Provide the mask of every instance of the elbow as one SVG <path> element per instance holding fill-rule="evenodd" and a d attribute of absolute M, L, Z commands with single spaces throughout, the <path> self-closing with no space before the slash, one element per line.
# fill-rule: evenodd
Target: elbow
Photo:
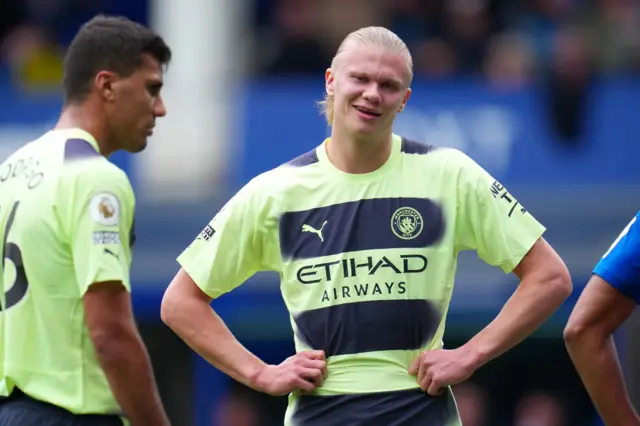
<path fill-rule="evenodd" d="M 563 337 L 565 344 L 568 348 L 573 347 L 579 344 L 579 342 L 583 341 L 588 332 L 588 327 L 584 324 L 578 321 L 574 321 L 570 320 L 565 327 L 563 333 Z"/>
<path fill-rule="evenodd" d="M 554 291 L 563 302 L 571 296 L 573 288 L 571 277 L 569 272 L 566 266 L 562 264 L 555 273 L 551 280 Z"/>
<path fill-rule="evenodd" d="M 176 333 L 182 329 L 189 326 L 193 319 L 198 313 L 202 313 L 206 309 L 210 309 L 211 298 L 204 293 L 182 269 L 167 288 L 161 302 L 160 313 L 162 322 Z"/>
<path fill-rule="evenodd" d="M 164 324 L 173 330 L 175 323 L 175 319 L 178 309 L 176 305 L 176 301 L 169 290 L 168 290 L 163 297 L 161 304 L 160 313 L 161 319 Z"/>
<path fill-rule="evenodd" d="M 578 352 L 581 348 L 592 347 L 594 344 L 597 345 L 605 339 L 604 333 L 597 327 L 591 325 L 579 317 L 572 317 L 569 320 L 563 331 L 563 338 L 566 348 L 571 352 Z"/>
<path fill-rule="evenodd" d="M 161 302 L 160 313 L 161 321 L 169 328 L 175 332 L 178 333 L 183 326 L 189 315 L 193 314 L 193 305 L 187 294 L 179 291 L 180 289 L 172 285 L 170 285 L 166 291 Z"/>
<path fill-rule="evenodd" d="M 126 346 L 130 342 L 135 339 L 136 333 L 132 325 L 114 321 L 101 326 L 90 329 L 90 337 L 97 355 L 100 360 L 116 360 L 126 355 L 126 351 L 122 350 L 122 346 Z"/>
<path fill-rule="evenodd" d="M 573 288 L 571 277 L 567 267 L 560 261 L 552 268 L 547 269 L 543 279 L 540 280 L 546 294 L 548 294 L 553 301 L 560 305 L 571 295 Z"/>

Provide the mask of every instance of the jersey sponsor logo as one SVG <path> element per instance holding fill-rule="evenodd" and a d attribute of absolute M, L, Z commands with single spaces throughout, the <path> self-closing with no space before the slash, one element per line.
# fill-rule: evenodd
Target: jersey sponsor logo
<path fill-rule="evenodd" d="M 409 207 L 401 207 L 394 212 L 391 219 L 391 229 L 396 236 L 404 240 L 410 240 L 419 236 L 423 228 L 423 219 L 420 213 L 416 209 Z"/>
<path fill-rule="evenodd" d="M 306 285 L 325 283 L 329 288 L 325 288 L 321 297 L 321 302 L 328 302 L 332 300 L 348 299 L 352 297 L 373 297 L 380 295 L 404 294 L 407 290 L 406 281 L 410 275 L 423 273 L 427 269 L 428 261 L 426 257 L 420 254 L 403 254 L 395 256 L 382 256 L 352 257 L 306 265 L 298 269 L 296 276 L 299 283 Z M 386 280 L 380 280 L 376 278 L 376 274 L 383 271 L 387 271 Z M 332 283 L 337 282 L 337 287 Z M 394 275 L 397 279 L 391 279 Z"/>
<path fill-rule="evenodd" d="M 324 242 L 324 240 L 322 232 L 324 227 L 327 223 L 328 221 L 325 220 L 319 230 L 314 228 L 310 225 L 307 224 L 303 224 L 302 228 L 302 232 L 314 233 L 318 236 L 321 242 Z"/>
<path fill-rule="evenodd" d="M 373 256 L 367 256 L 365 260 L 353 257 L 327 262 L 322 262 L 303 266 L 298 270 L 296 275 L 298 280 L 301 284 L 313 284 L 323 282 L 330 282 L 336 278 L 343 279 L 351 278 L 366 275 L 371 276 L 382 270 L 392 271 L 396 274 L 407 274 L 420 273 L 426 270 L 428 261 L 425 256 L 418 254 L 402 254 L 396 258 L 389 256 L 382 256 L 378 258 Z"/>
<path fill-rule="evenodd" d="M 383 282 L 361 283 L 350 285 L 343 285 L 339 287 L 335 287 L 330 289 L 325 289 L 322 294 L 321 302 L 328 302 L 342 300 L 347 300 L 353 297 L 372 297 L 385 295 L 390 296 L 394 294 L 403 295 L 407 290 L 405 281 L 385 281 Z"/>
<path fill-rule="evenodd" d="M 118 198 L 110 193 L 104 192 L 96 194 L 91 200 L 90 205 L 90 213 L 92 218 L 99 224 L 107 226 L 115 226 L 119 223 L 120 209 L 120 204 Z"/>
<path fill-rule="evenodd" d="M 120 237 L 119 232 L 113 231 L 93 231 L 93 245 L 120 245 Z"/>

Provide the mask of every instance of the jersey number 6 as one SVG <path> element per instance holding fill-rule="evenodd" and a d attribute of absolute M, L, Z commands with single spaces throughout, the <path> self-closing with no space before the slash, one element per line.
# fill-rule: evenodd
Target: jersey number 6
<path fill-rule="evenodd" d="M 28 287 L 28 282 L 23 264 L 21 251 L 17 245 L 13 243 L 7 242 L 7 237 L 10 231 L 14 221 L 19 202 L 15 202 L 10 212 L 4 232 L 4 236 L 1 247 L 2 253 L 3 271 L 6 271 L 7 260 L 11 261 L 14 265 L 16 273 L 14 282 L 9 285 L 9 290 L 5 295 L 5 307 L 0 302 L 0 311 L 8 309 L 17 304 L 26 294 Z"/>

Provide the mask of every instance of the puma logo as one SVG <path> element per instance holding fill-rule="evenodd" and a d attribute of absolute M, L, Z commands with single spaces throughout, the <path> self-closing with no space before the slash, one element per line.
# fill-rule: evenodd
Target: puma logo
<path fill-rule="evenodd" d="M 322 243 L 324 241 L 322 233 L 322 231 L 324 227 L 327 223 L 326 219 L 319 230 L 318 230 L 309 225 L 305 224 L 302 227 L 302 232 L 308 232 L 317 234 Z"/>
<path fill-rule="evenodd" d="M 104 252 L 105 254 L 109 254 L 113 256 L 117 259 L 119 259 L 119 256 L 113 252 L 109 249 L 108 248 L 104 248 Z"/>

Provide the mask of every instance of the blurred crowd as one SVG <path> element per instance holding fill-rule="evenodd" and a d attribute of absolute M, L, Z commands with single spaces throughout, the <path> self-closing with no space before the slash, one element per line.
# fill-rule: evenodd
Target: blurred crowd
<path fill-rule="evenodd" d="M 62 62 L 65 49 L 82 23 L 99 13 L 123 15 L 142 23 L 147 23 L 148 0 L 90 0 L 1 0 L 0 5 L 0 86 L 9 85 L 36 91 L 58 90 L 62 75 Z"/>
<path fill-rule="evenodd" d="M 561 79 L 563 85 L 579 86 L 592 75 L 640 75 L 640 2 L 633 0 L 294 0 L 247 0 L 250 13 L 249 57 L 254 75 L 281 75 L 321 73 L 325 70 L 342 38 L 351 30 L 368 25 L 384 25 L 405 39 L 413 54 L 417 76 L 434 79 L 467 76 L 481 77 L 500 86 L 518 86 L 540 78 Z M 147 19 L 148 0 L 3 0 L 0 6 L 0 71 L 27 81 L 31 86 L 44 87 L 57 84 L 60 77 L 60 59 L 65 47 L 81 23 L 98 12 L 122 14 L 144 23 Z"/>
<path fill-rule="evenodd" d="M 584 125 L 594 85 L 603 78 L 637 78 L 640 74 L 640 2 L 632 0 L 253 0 L 255 4 L 252 17 L 254 30 L 250 57 L 254 75 L 281 76 L 320 74 L 327 68 L 340 42 L 347 33 L 362 26 L 381 25 L 391 29 L 405 40 L 413 55 L 416 79 L 437 82 L 463 78 L 482 82 L 500 91 L 517 90 L 534 84 L 544 96 L 549 124 L 561 145 L 576 146 L 584 142 Z"/>
<path fill-rule="evenodd" d="M 640 3 L 635 0 L 310 0 L 252 0 L 256 2 L 254 20 L 256 29 L 255 70 L 269 74 L 304 74 L 324 71 L 341 39 L 351 30 L 366 25 L 381 25 L 391 29 L 406 41 L 414 57 L 416 75 L 435 79 L 464 76 L 481 76 L 501 85 L 526 83 L 552 71 L 577 77 L 591 74 L 640 75 Z"/>

